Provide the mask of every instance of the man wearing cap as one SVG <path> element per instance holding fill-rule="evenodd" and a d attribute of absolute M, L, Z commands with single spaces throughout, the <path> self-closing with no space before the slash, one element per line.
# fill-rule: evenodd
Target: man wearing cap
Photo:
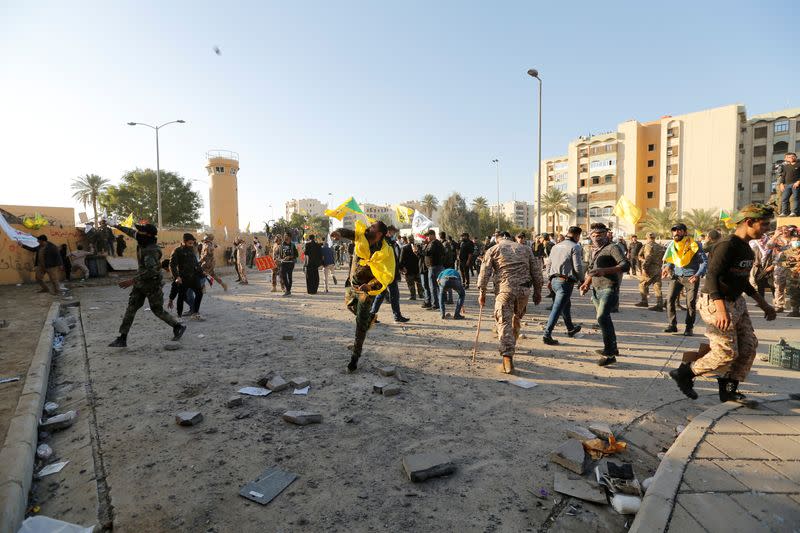
<path fill-rule="evenodd" d="M 640 271 L 640 265 L 638 257 L 643 245 L 643 243 L 638 240 L 638 236 L 635 234 L 630 236 L 630 242 L 628 248 L 627 256 L 631 266 L 630 274 L 634 276 L 638 275 Z"/>
<path fill-rule="evenodd" d="M 656 240 L 656 235 L 652 232 L 648 232 L 646 241 L 639 252 L 638 256 L 640 271 L 640 277 L 639 289 L 641 300 L 634 306 L 647 308 L 649 287 L 653 286 L 653 291 L 657 299 L 656 304 L 648 309 L 660 312 L 664 310 L 662 294 L 661 268 L 664 249 Z"/>
<path fill-rule="evenodd" d="M 669 323 L 663 332 L 671 333 L 678 332 L 676 306 L 683 290 L 685 290 L 688 302 L 684 336 L 692 336 L 694 324 L 696 320 L 696 306 L 700 279 L 705 275 L 708 265 L 707 258 L 701 244 L 688 235 L 686 224 L 678 223 L 671 228 L 673 238 L 667 247 L 663 257 L 662 278 L 672 280 L 667 298 L 667 310 Z"/>
<path fill-rule="evenodd" d="M 173 328 L 173 341 L 179 340 L 186 330 L 186 326 L 182 325 L 163 308 L 161 261 L 162 253 L 157 244 L 157 228 L 151 224 L 135 224 L 134 228 L 117 225 L 113 226 L 137 241 L 137 255 L 138 267 L 137 274 L 134 278 L 118 283 L 121 288 L 132 287 L 127 307 L 119 330 L 120 334 L 109 346 L 114 347 L 127 347 L 127 336 L 138 310 L 144 303 L 146 298 L 149 302 L 152 313 Z"/>
<path fill-rule="evenodd" d="M 781 194 L 781 216 L 800 216 L 800 164 L 795 153 L 790 152 L 785 155 L 784 161 L 779 172 L 778 181 L 778 189 Z M 793 204 L 791 214 L 790 211 L 790 199 L 793 199 Z"/>
<path fill-rule="evenodd" d="M 200 252 L 200 264 L 206 276 L 218 282 L 226 292 L 228 287 L 218 274 L 215 273 L 215 260 L 214 253 L 217 246 L 213 241 L 215 237 L 211 234 L 207 234 L 202 240 Z"/>
<path fill-rule="evenodd" d="M 173 251 L 170 260 L 170 269 L 174 280 L 178 287 L 179 297 L 188 302 L 187 291 L 191 290 L 194 294 L 194 299 L 189 311 L 190 318 L 194 320 L 202 320 L 199 310 L 203 295 L 203 285 L 205 274 L 195 254 L 196 241 L 192 233 L 184 233 L 183 238 L 183 243 Z"/>
<path fill-rule="evenodd" d="M 717 374 L 720 397 L 721 402 L 744 399 L 744 395 L 738 392 L 738 384 L 747 377 L 755 357 L 758 343 L 743 294 L 750 295 L 764 312 L 766 320 L 771 321 L 776 319 L 775 311 L 748 281 L 755 256 L 748 242 L 760 238 L 768 230 L 773 214 L 772 208 L 761 204 L 751 204 L 744 207 L 733 219 L 737 226 L 733 234 L 719 241 L 714 248 L 699 300 L 700 315 L 707 324 L 706 333 L 711 348 L 709 352 L 692 363 L 684 363 L 669 373 L 682 392 L 691 399 L 697 399 L 698 395 L 693 388 L 693 382 L 696 375 Z"/>

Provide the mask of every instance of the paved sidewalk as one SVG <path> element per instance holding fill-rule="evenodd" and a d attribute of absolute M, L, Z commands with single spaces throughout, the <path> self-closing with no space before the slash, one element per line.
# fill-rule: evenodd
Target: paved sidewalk
<path fill-rule="evenodd" d="M 656 474 L 631 531 L 664 531 L 684 533 L 690 531 L 727 532 L 800 532 L 800 401 L 784 398 L 762 402 L 758 409 L 749 409 L 730 402 L 711 408 L 695 419 L 670 449 Z"/>

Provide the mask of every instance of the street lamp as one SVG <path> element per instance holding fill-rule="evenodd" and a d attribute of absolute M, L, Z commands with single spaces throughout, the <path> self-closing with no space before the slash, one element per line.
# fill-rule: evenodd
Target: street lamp
<path fill-rule="evenodd" d="M 130 126 L 135 126 L 140 125 L 148 127 L 155 130 L 156 138 L 157 171 L 157 178 L 156 182 L 157 190 L 157 207 L 158 229 L 162 230 L 162 216 L 161 197 L 160 174 L 160 163 L 159 146 L 158 133 L 159 129 L 170 124 L 176 123 L 183 124 L 186 122 L 179 119 L 162 124 L 158 126 L 154 126 L 144 123 L 130 122 L 126 123 Z"/>
<path fill-rule="evenodd" d="M 542 132 L 542 82 L 537 69 L 530 69 L 527 71 L 528 75 L 538 80 L 538 156 L 537 179 L 537 206 L 536 229 L 537 234 L 541 234 L 541 184 Z"/>
<path fill-rule="evenodd" d="M 496 168 L 497 182 L 497 229 L 500 230 L 500 218 L 501 214 L 500 205 L 500 193 L 499 170 L 499 159 L 493 159 L 492 162 L 495 163 Z"/>

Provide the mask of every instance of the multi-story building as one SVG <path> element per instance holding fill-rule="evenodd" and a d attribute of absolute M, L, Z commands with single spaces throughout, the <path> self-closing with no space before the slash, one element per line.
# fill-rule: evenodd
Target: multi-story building
<path fill-rule="evenodd" d="M 289 220 L 293 214 L 298 213 L 303 215 L 316 216 L 322 216 L 326 208 L 325 204 L 316 199 L 293 199 L 285 203 L 285 219 Z"/>
<path fill-rule="evenodd" d="M 535 215 L 534 205 L 520 201 L 510 201 L 495 205 L 490 206 L 490 211 L 495 217 L 499 209 L 503 216 L 504 216 L 516 226 L 522 228 L 529 228 L 533 227 Z"/>
<path fill-rule="evenodd" d="M 361 207 L 365 214 L 369 217 L 376 220 L 382 220 L 387 223 L 394 223 L 395 219 L 394 207 L 387 205 L 382 205 L 367 203 L 362 203 Z"/>

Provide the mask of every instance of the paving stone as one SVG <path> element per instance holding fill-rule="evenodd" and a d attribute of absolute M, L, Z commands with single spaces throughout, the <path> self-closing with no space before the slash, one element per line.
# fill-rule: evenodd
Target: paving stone
<path fill-rule="evenodd" d="M 301 389 L 306 387 L 310 385 L 310 380 L 305 377 L 299 377 L 290 379 L 289 384 L 296 389 Z"/>
<path fill-rule="evenodd" d="M 767 525 L 771 532 L 786 532 L 790 533 L 798 531 L 797 527 L 800 522 L 800 508 L 795 501 L 786 495 L 745 493 L 729 495 L 739 504 L 763 523 Z"/>
<path fill-rule="evenodd" d="M 640 428 L 635 427 L 626 432 L 622 440 L 654 456 L 661 452 L 672 443 L 672 440 L 662 440 L 657 438 Z"/>
<path fill-rule="evenodd" d="M 800 434 L 800 416 L 782 415 L 777 416 L 773 417 L 776 421 L 788 426 L 795 430 L 795 434 Z"/>
<path fill-rule="evenodd" d="M 726 494 L 679 494 L 676 501 L 705 529 L 712 532 L 741 533 L 752 533 L 769 531 L 767 527 L 757 520 L 734 501 Z"/>
<path fill-rule="evenodd" d="M 800 437 L 796 437 L 769 435 L 749 435 L 745 437 L 749 441 L 754 443 L 782 460 L 800 460 Z"/>
<path fill-rule="evenodd" d="M 243 398 L 240 396 L 230 396 L 226 403 L 226 407 L 231 408 L 239 407 L 239 406 L 243 405 Z"/>
<path fill-rule="evenodd" d="M 752 490 L 769 493 L 774 492 L 791 493 L 795 492 L 800 493 L 800 484 L 796 483 L 773 468 L 771 468 L 768 461 L 748 461 L 720 460 L 715 463 L 729 473 L 742 483 Z"/>
<path fill-rule="evenodd" d="M 719 467 L 715 461 L 707 460 L 695 460 L 690 462 L 687 466 L 683 476 L 683 481 L 695 492 L 712 491 L 716 492 L 739 491 L 744 491 L 749 489 L 726 471 Z"/>
<path fill-rule="evenodd" d="M 586 455 L 582 443 L 576 439 L 570 439 L 560 445 L 557 449 L 550 453 L 550 461 L 560 465 L 578 474 L 582 474 L 585 470 Z"/>
<path fill-rule="evenodd" d="M 554 478 L 554 491 L 583 500 L 605 505 L 607 500 L 604 490 L 596 483 L 592 483 L 578 476 L 572 476 L 562 471 L 556 471 Z"/>
<path fill-rule="evenodd" d="M 755 444 L 738 435 L 712 434 L 706 436 L 706 441 L 732 459 L 765 459 L 763 460 L 775 459 L 776 457 Z"/>
<path fill-rule="evenodd" d="M 668 529 L 668 533 L 689 533 L 698 531 L 702 531 L 702 527 L 683 507 L 676 503 L 673 510 Z"/>
<path fill-rule="evenodd" d="M 287 411 L 281 417 L 286 421 L 298 425 L 305 425 L 321 423 L 322 419 L 322 415 L 317 413 L 302 411 Z"/>
<path fill-rule="evenodd" d="M 730 416 L 726 416 L 719 420 L 718 420 L 710 431 L 712 433 L 716 433 L 723 434 L 727 433 L 740 434 L 757 434 L 757 432 Z"/>
<path fill-rule="evenodd" d="M 771 409 L 782 415 L 789 416 L 800 416 L 800 402 L 796 401 L 783 401 L 779 402 L 771 402 L 768 404 L 770 409 Z"/>
<path fill-rule="evenodd" d="M 378 367 L 377 370 L 379 374 L 385 377 L 394 376 L 396 372 L 396 368 L 393 366 L 384 366 L 382 367 Z"/>
<path fill-rule="evenodd" d="M 175 415 L 176 421 L 179 425 L 186 426 L 193 426 L 199 423 L 204 419 L 202 413 L 195 411 L 186 411 L 184 412 L 180 412 Z"/>
<path fill-rule="evenodd" d="M 565 431 L 565 436 L 571 439 L 576 439 L 580 441 L 590 440 L 596 438 L 595 434 L 590 431 L 586 428 L 579 426 L 570 426 Z"/>
<path fill-rule="evenodd" d="M 800 485 L 800 462 L 794 461 L 769 461 L 767 464 L 779 473 Z"/>
<path fill-rule="evenodd" d="M 175 351 L 180 349 L 182 345 L 178 342 L 168 342 L 164 344 L 163 348 L 168 351 Z"/>
<path fill-rule="evenodd" d="M 278 392 L 286 389 L 289 387 L 289 383 L 284 380 L 280 375 L 274 375 L 267 383 L 266 387 L 274 392 Z"/>
<path fill-rule="evenodd" d="M 609 425 L 605 423 L 595 422 L 590 424 L 588 429 L 593 433 L 599 437 L 608 439 L 613 433 Z"/>
<path fill-rule="evenodd" d="M 430 478 L 448 475 L 454 472 L 456 468 L 455 464 L 444 453 L 436 452 L 428 452 L 426 453 L 408 455 L 403 458 L 403 468 L 408 478 L 412 481 L 416 482 L 423 481 Z"/>
<path fill-rule="evenodd" d="M 694 459 L 726 459 L 729 457 L 707 442 L 705 440 L 699 444 L 694 454 Z"/>
<path fill-rule="evenodd" d="M 798 432 L 795 429 L 782 423 L 779 416 L 753 415 L 730 415 L 732 419 L 737 421 L 761 434 L 773 434 L 780 435 L 795 434 Z"/>

